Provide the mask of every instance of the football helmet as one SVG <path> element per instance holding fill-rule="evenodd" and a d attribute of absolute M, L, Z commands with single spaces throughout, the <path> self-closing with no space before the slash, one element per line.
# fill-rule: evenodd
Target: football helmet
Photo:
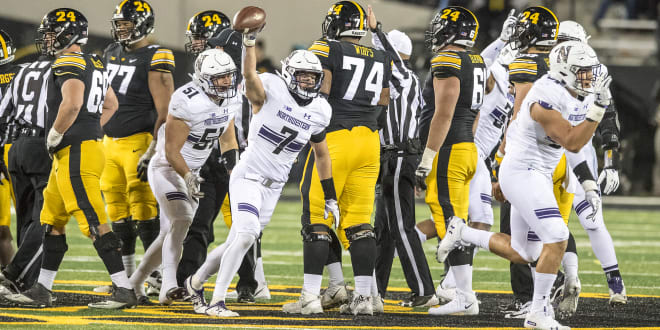
<path fill-rule="evenodd" d="M 88 35 L 88 22 L 84 15 L 75 9 L 67 8 L 57 8 L 47 13 L 43 18 L 38 29 L 38 36 L 35 43 L 38 53 L 48 56 L 54 56 L 58 53 L 74 44 L 83 45 L 87 43 Z"/>
<path fill-rule="evenodd" d="M 549 55 L 550 65 L 549 73 L 552 78 L 559 81 L 568 88 L 576 92 L 578 95 L 585 96 L 594 92 L 593 84 L 601 72 L 601 65 L 594 50 L 588 44 L 577 41 L 566 41 L 557 46 L 552 49 Z"/>
<path fill-rule="evenodd" d="M 139 0 L 134 1 L 122 0 L 117 6 L 113 14 L 111 21 L 112 26 L 111 33 L 114 40 L 125 46 L 132 44 L 141 40 L 149 34 L 153 32 L 154 28 L 155 16 L 153 9 L 150 4 L 145 1 Z M 120 21 L 128 21 L 132 23 L 132 27 L 128 28 L 119 24 Z"/>
<path fill-rule="evenodd" d="M 555 45 L 557 41 L 559 22 L 554 13 L 550 10 L 541 6 L 533 6 L 525 9 L 519 14 L 514 33 L 511 39 L 515 47 L 522 52 L 533 46 L 544 46 L 551 47 Z"/>
<path fill-rule="evenodd" d="M 436 14 L 429 24 L 429 28 L 425 33 L 425 42 L 428 48 L 433 52 L 437 52 L 446 46 L 452 44 L 459 45 L 468 48 L 473 47 L 478 34 L 479 24 L 475 15 L 469 10 L 463 7 L 457 6 L 450 6 L 443 9 Z"/>
<path fill-rule="evenodd" d="M 0 66 L 12 62 L 14 59 L 14 55 L 15 49 L 13 46 L 13 41 L 9 35 L 4 30 L 0 30 Z"/>
<path fill-rule="evenodd" d="M 213 10 L 207 10 L 196 14 L 190 19 L 185 33 L 188 41 L 185 45 L 186 52 L 196 56 L 207 47 L 206 42 L 209 38 L 214 37 L 221 31 L 231 26 L 229 18 L 221 12 Z"/>
<path fill-rule="evenodd" d="M 354 1 L 341 1 L 332 5 L 329 10 L 322 25 L 323 36 L 329 39 L 338 39 L 341 37 L 355 37 L 360 38 L 366 35 L 367 31 L 366 13 L 363 7 Z"/>
<path fill-rule="evenodd" d="M 219 49 L 207 49 L 199 54 L 195 61 L 194 67 L 193 82 L 211 97 L 224 99 L 232 97 L 236 95 L 237 85 L 236 75 L 237 69 L 231 57 L 226 53 Z M 218 85 L 214 82 L 217 78 L 221 78 L 229 74 L 231 81 L 229 85 L 223 86 Z"/>
<path fill-rule="evenodd" d="M 564 41 L 573 40 L 579 41 L 584 43 L 588 43 L 588 39 L 592 36 L 588 36 L 583 26 L 576 22 L 571 20 L 567 20 L 561 22 L 558 29 L 558 33 L 557 42 L 559 43 Z"/>
<path fill-rule="evenodd" d="M 290 92 L 305 100 L 311 99 L 317 96 L 321 87 L 322 82 L 324 75 L 322 66 L 320 60 L 311 51 L 305 50 L 295 50 L 285 59 L 281 61 L 282 67 L 282 71 L 280 75 L 285 81 Z M 299 85 L 305 82 L 299 81 L 297 76 L 302 73 L 313 73 L 315 81 L 313 87 L 304 88 Z"/>

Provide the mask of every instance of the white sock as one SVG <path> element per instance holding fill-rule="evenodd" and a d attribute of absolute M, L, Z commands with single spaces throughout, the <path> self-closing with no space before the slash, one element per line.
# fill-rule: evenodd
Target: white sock
<path fill-rule="evenodd" d="M 419 237 L 421 243 L 424 243 L 427 239 L 426 233 L 425 235 L 419 228 L 415 226 L 415 230 L 417 233 Z"/>
<path fill-rule="evenodd" d="M 578 258 L 576 254 L 572 252 L 566 252 L 563 257 L 562 261 L 562 265 L 564 269 L 566 277 L 577 277 L 578 275 Z"/>
<path fill-rule="evenodd" d="M 480 230 L 465 226 L 462 231 L 461 238 L 464 241 L 475 245 L 480 248 L 485 249 L 483 250 L 489 251 L 489 243 L 490 239 L 494 233 L 489 231 Z"/>
<path fill-rule="evenodd" d="M 165 231 L 160 231 L 159 234 L 146 251 L 140 263 L 135 271 L 130 275 L 129 282 L 132 288 L 135 290 L 136 296 L 142 296 L 146 295 L 144 287 L 144 283 L 149 275 L 161 265 L 162 259 L 162 249 L 163 243 L 166 233 Z"/>
<path fill-rule="evenodd" d="M 128 279 L 127 275 L 125 271 L 121 271 L 110 275 L 112 282 L 118 287 L 120 287 L 128 289 L 133 289 Z"/>
<path fill-rule="evenodd" d="M 552 274 L 542 273 L 536 272 L 534 283 L 534 290 L 532 304 L 530 312 L 532 313 L 539 312 L 544 312 L 546 307 L 548 306 L 548 302 L 552 287 L 556 278 L 556 273 Z"/>
<path fill-rule="evenodd" d="M 227 241 L 213 249 L 207 256 L 205 261 L 195 273 L 196 277 L 203 283 L 207 281 L 212 275 L 217 273 L 221 264 L 222 258 L 225 253 L 230 242 L 229 238 Z"/>
<path fill-rule="evenodd" d="M 456 282 L 454 278 L 454 274 L 452 270 L 453 267 L 450 267 L 446 275 L 441 284 L 442 289 L 456 288 Z"/>
<path fill-rule="evenodd" d="M 220 270 L 217 278 L 212 300 L 211 305 L 225 300 L 226 292 L 234 276 L 238 270 L 246 253 L 255 241 L 256 239 L 255 235 L 244 233 L 238 233 L 235 240 L 228 246 L 220 265 Z"/>
<path fill-rule="evenodd" d="M 330 264 L 326 266 L 328 270 L 329 278 L 329 286 L 341 286 L 345 285 L 342 267 L 340 262 L 336 262 Z"/>
<path fill-rule="evenodd" d="M 136 266 L 135 259 L 135 254 L 130 254 L 132 255 L 122 255 L 122 260 L 127 276 L 131 276 L 135 270 Z"/>
<path fill-rule="evenodd" d="M 601 265 L 604 269 L 618 264 L 616 254 L 611 236 L 607 229 L 604 226 L 595 230 L 586 230 L 591 242 L 592 249 L 596 258 L 600 261 Z"/>
<path fill-rule="evenodd" d="M 371 296 L 371 288 L 372 276 L 354 276 L 355 286 L 355 292 L 360 295 L 367 296 Z"/>
<path fill-rule="evenodd" d="M 320 295 L 320 292 L 323 275 L 311 274 L 304 274 L 303 285 L 302 290 L 312 294 L 316 296 Z"/>
<path fill-rule="evenodd" d="M 374 297 L 378 296 L 379 294 L 375 272 L 375 269 L 374 272 L 372 276 L 371 292 L 371 296 Z"/>
<path fill-rule="evenodd" d="M 473 294 L 472 287 L 472 265 L 459 265 L 457 266 L 451 266 L 450 270 L 453 272 L 453 277 L 456 284 L 456 289 L 468 294 Z"/>
<path fill-rule="evenodd" d="M 183 246 L 183 243 L 189 227 L 192 221 L 180 220 L 173 220 L 170 228 L 164 239 L 162 249 L 162 284 L 159 297 L 160 302 L 164 302 L 167 301 L 166 295 L 167 291 L 178 286 L 176 275 L 177 268 L 180 260 Z"/>
<path fill-rule="evenodd" d="M 191 284 L 192 288 L 196 290 L 200 290 L 203 287 L 204 281 L 201 281 L 196 274 L 193 274 L 191 277 Z"/>
<path fill-rule="evenodd" d="M 57 271 L 48 270 L 41 268 L 39 276 L 37 282 L 41 284 L 46 288 L 51 291 L 52 291 L 52 289 L 55 277 L 56 277 Z"/>
<path fill-rule="evenodd" d="M 255 268 L 255 280 L 260 284 L 266 284 L 265 274 L 264 272 L 262 256 L 256 259 Z"/>

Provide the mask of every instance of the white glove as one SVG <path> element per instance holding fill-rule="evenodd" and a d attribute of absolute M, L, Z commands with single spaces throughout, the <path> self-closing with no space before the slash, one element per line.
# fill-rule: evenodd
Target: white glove
<path fill-rule="evenodd" d="M 156 141 L 152 140 L 146 152 L 139 158 L 137 168 L 137 177 L 142 181 L 148 181 L 147 172 L 148 167 L 150 160 L 156 152 Z"/>
<path fill-rule="evenodd" d="M 593 88 L 596 95 L 595 103 L 602 107 L 606 107 L 610 105 L 612 101 L 612 96 L 609 87 L 612 81 L 611 76 L 600 76 L 596 78 Z"/>
<path fill-rule="evenodd" d="M 52 160 L 53 156 L 52 156 L 54 152 L 56 147 L 60 144 L 64 136 L 65 135 L 58 132 L 53 128 L 51 128 L 47 136 L 46 142 L 47 150 Z"/>
<path fill-rule="evenodd" d="M 597 183 L 600 187 L 602 182 L 605 182 L 605 186 L 602 191 L 605 195 L 609 195 L 617 190 L 619 186 L 619 175 L 617 170 L 613 168 L 604 168 L 600 174 Z"/>
<path fill-rule="evenodd" d="M 433 161 L 437 152 L 432 150 L 427 147 L 424 151 L 421 161 L 417 168 L 415 173 L 416 177 L 416 186 L 423 190 L 427 188 L 425 182 L 426 178 L 431 170 L 432 169 Z"/>
<path fill-rule="evenodd" d="M 585 200 L 588 202 L 592 209 L 592 213 L 586 218 L 594 222 L 597 213 L 600 208 L 602 203 L 600 195 L 598 191 L 598 187 L 595 181 L 591 180 L 587 180 L 582 183 L 582 186 L 585 192 Z"/>
<path fill-rule="evenodd" d="M 243 44 L 247 47 L 251 47 L 255 46 L 257 36 L 258 32 L 253 32 L 249 33 L 243 33 Z"/>
<path fill-rule="evenodd" d="M 517 24 L 517 18 L 515 14 L 515 9 L 511 9 L 510 13 L 509 14 L 505 20 L 500 34 L 499 39 L 505 42 L 508 42 L 513 34 L 515 30 L 516 22 Z"/>
<path fill-rule="evenodd" d="M 336 231 L 340 224 L 340 212 L 337 201 L 333 199 L 326 199 L 325 201 L 324 220 L 325 218 L 326 220 L 331 212 L 334 219 L 334 228 Z"/>
<path fill-rule="evenodd" d="M 188 172 L 184 177 L 188 192 L 188 194 L 191 198 L 200 199 L 204 197 L 204 193 L 200 191 L 200 184 L 205 180 L 197 174 L 192 172 Z"/>

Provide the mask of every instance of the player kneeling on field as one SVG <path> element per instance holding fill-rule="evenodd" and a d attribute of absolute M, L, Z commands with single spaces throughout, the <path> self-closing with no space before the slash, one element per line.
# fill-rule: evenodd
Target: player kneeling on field
<path fill-rule="evenodd" d="M 235 162 L 237 151 L 237 144 L 234 131 L 234 115 L 237 106 L 240 110 L 241 105 L 236 96 L 236 67 L 230 56 L 221 50 L 211 48 L 201 53 L 195 61 L 193 80 L 176 90 L 172 96 L 169 106 L 167 121 L 159 130 L 155 155 L 149 164 L 148 172 L 149 182 L 160 207 L 161 217 L 159 235 L 146 252 L 142 261 L 130 280 L 141 302 L 147 303 L 143 284 L 147 277 L 160 265 L 162 256 L 163 280 L 159 300 L 161 304 L 169 304 L 174 300 L 184 298 L 185 290 L 177 286 L 176 273 L 182 249 L 183 242 L 198 205 L 198 200 L 204 196 L 200 191 L 200 184 L 203 180 L 199 176 L 200 169 L 207 159 L 214 144 L 218 138 L 223 155 L 230 160 L 227 165 L 229 171 Z"/>
<path fill-rule="evenodd" d="M 229 191 L 233 224 L 226 241 L 211 252 L 199 270 L 185 281 L 185 286 L 192 299 L 195 312 L 220 317 L 234 317 L 239 315 L 225 306 L 226 291 L 245 254 L 269 222 L 291 167 L 304 145 L 310 141 L 317 161 L 318 173 L 324 188 L 326 214 L 331 212 L 338 223 L 339 214 L 331 169 L 331 161 L 325 138 L 325 130 L 331 118 L 331 107 L 324 98 L 318 97 L 323 75 L 321 63 L 313 53 L 305 50 L 296 50 L 282 62 L 282 73 L 279 77 L 268 72 L 257 76 L 254 44 L 256 33 L 244 34 L 245 58 L 243 62 L 247 97 L 251 103 L 253 115 L 250 125 L 247 147 L 230 178 Z M 220 268 L 211 304 L 207 308 L 203 294 L 203 283 Z M 321 310 L 320 300 L 316 297 L 314 304 Z"/>

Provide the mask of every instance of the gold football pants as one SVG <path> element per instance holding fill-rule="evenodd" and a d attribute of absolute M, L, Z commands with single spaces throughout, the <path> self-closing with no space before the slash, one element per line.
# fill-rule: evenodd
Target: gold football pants
<path fill-rule="evenodd" d="M 567 167 L 566 158 L 563 154 L 559 163 L 555 169 L 553 173 L 553 192 L 557 202 L 560 213 L 565 223 L 568 224 L 569 219 L 572 208 L 574 194 L 567 192 L 563 184 L 566 179 L 568 174 L 567 171 L 571 169 Z"/>
<path fill-rule="evenodd" d="M 10 226 L 11 222 L 11 202 L 13 201 L 15 207 L 15 199 L 12 185 L 11 180 L 8 176 L 7 178 L 3 179 L 0 186 L 0 226 Z M 8 166 L 8 154 L 12 144 L 5 144 L 4 149 L 4 155 L 1 155 L 4 159 L 5 164 Z"/>
<path fill-rule="evenodd" d="M 44 190 L 44 204 L 40 215 L 42 224 L 47 224 L 57 227 L 64 227 L 72 215 L 76 218 L 81 231 L 85 236 L 90 236 L 89 226 L 96 226 L 106 223 L 105 207 L 100 188 L 100 178 L 105 163 L 102 142 L 94 140 L 88 140 L 81 143 L 68 146 L 60 150 L 55 154 L 47 186 Z"/>
<path fill-rule="evenodd" d="M 152 139 L 151 134 L 144 132 L 121 138 L 104 137 L 103 142 L 106 157 L 105 166 L 101 179 L 101 187 L 107 206 L 107 212 L 112 222 L 131 216 L 133 220 L 149 220 L 157 217 L 157 202 L 151 190 L 148 182 L 141 181 L 137 176 L 137 166 L 139 159 L 146 151 Z"/>

